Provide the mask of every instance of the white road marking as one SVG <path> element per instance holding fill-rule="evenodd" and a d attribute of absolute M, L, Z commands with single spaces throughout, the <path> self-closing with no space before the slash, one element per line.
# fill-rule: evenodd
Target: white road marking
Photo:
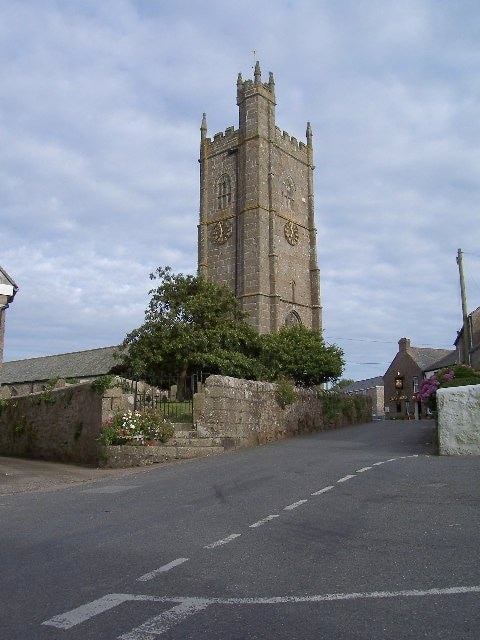
<path fill-rule="evenodd" d="M 390 462 L 395 461 L 398 459 L 396 458 L 392 458 L 390 459 L 389 459 L 385 462 Z"/>
<path fill-rule="evenodd" d="M 136 580 L 139 581 L 148 581 L 156 577 L 158 574 L 166 572 L 179 565 L 180 565 L 189 560 L 188 558 L 177 558 L 177 559 L 149 573 L 143 575 Z"/>
<path fill-rule="evenodd" d="M 69 629 L 95 616 L 119 605 L 127 601 L 132 600 L 132 594 L 108 594 L 101 598 L 81 606 L 66 613 L 57 615 L 41 624 L 51 626 L 61 629 Z"/>
<path fill-rule="evenodd" d="M 356 469 L 356 473 L 362 473 L 368 470 L 370 470 L 373 468 L 370 466 L 365 466 L 367 467 L 363 467 L 357 470 Z"/>
<path fill-rule="evenodd" d="M 298 507 L 307 502 L 307 499 L 303 499 L 284 507 L 283 511 L 284 510 L 292 510 Z"/>
<path fill-rule="evenodd" d="M 241 536 L 241 534 L 231 534 L 231 535 L 225 538 L 209 544 L 204 546 L 204 548 L 212 549 L 226 544 L 235 539 Z"/>
<path fill-rule="evenodd" d="M 355 475 L 352 475 L 350 474 L 338 480 L 337 479 L 337 483 L 342 483 L 348 481 L 350 479 L 355 477 Z"/>
<path fill-rule="evenodd" d="M 372 467 L 373 466 L 379 466 L 385 464 L 385 461 L 381 461 L 379 462 L 373 463 Z"/>
<path fill-rule="evenodd" d="M 332 485 L 323 488 L 311 494 L 313 496 L 322 494 L 327 492 L 334 488 L 334 486 Z"/>
<path fill-rule="evenodd" d="M 41 624 L 63 629 L 69 629 L 127 601 L 138 601 L 168 603 L 178 603 L 178 605 L 149 620 L 139 627 L 131 631 L 130 635 L 121 636 L 122 640 L 151 640 L 152 635 L 159 635 L 172 626 L 183 620 L 187 617 L 211 605 L 250 605 L 327 602 L 372 599 L 459 595 L 473 593 L 480 593 L 480 585 L 472 586 L 457 586 L 444 588 L 418 589 L 395 591 L 354 592 L 350 593 L 336 593 L 306 596 L 289 596 L 250 598 L 209 598 L 123 594 L 108 594 L 99 599 L 81 606 L 71 611 L 56 616 Z"/>
<path fill-rule="evenodd" d="M 249 524 L 249 528 L 255 528 L 260 526 L 274 519 L 279 517 L 280 516 L 276 514 L 274 515 L 270 515 L 250 525 Z"/>
<path fill-rule="evenodd" d="M 129 632 L 119 637 L 119 640 L 153 640 L 154 636 L 160 635 L 167 631 L 172 627 L 180 623 L 187 618 L 204 609 L 211 603 L 207 600 L 203 600 L 198 598 L 186 598 L 176 606 L 148 620 L 140 626 L 133 629 Z"/>

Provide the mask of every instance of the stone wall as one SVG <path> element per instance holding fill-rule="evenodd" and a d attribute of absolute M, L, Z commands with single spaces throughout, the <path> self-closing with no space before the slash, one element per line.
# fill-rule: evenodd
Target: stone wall
<path fill-rule="evenodd" d="M 480 385 L 468 385 L 468 386 L 439 389 L 436 394 L 437 400 L 439 449 L 440 455 L 480 455 Z"/>
<path fill-rule="evenodd" d="M 117 388 L 108 389 L 103 396 L 94 390 L 90 384 L 79 384 L 60 389 L 56 389 L 0 401 L 0 455 L 34 458 L 57 461 L 98 465 L 100 452 L 97 442 L 101 424 L 117 410 L 130 407 L 127 397 Z"/>
<path fill-rule="evenodd" d="M 297 390 L 297 401 L 282 408 L 277 385 L 265 382 L 250 381 L 220 376 L 210 376 L 206 381 L 202 393 L 196 394 L 194 401 L 194 421 L 199 435 L 220 438 L 223 445 L 228 449 L 261 444 L 303 433 L 330 429 L 357 423 L 365 423 L 372 421 L 372 406 L 371 399 L 365 396 L 344 396 L 328 393 L 323 397 L 312 390 Z"/>

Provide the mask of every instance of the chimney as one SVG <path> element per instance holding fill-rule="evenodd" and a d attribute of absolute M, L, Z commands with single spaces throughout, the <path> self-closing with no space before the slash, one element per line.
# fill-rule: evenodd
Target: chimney
<path fill-rule="evenodd" d="M 410 348 L 410 339 L 405 338 L 401 338 L 398 343 L 399 345 L 399 353 L 402 352 L 407 352 Z"/>

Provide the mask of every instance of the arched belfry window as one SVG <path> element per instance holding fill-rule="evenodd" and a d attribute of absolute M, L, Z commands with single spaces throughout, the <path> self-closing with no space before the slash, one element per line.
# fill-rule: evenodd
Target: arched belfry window
<path fill-rule="evenodd" d="M 289 176 L 284 180 L 283 185 L 283 189 L 282 193 L 285 207 L 289 210 L 292 210 L 295 196 L 295 184 L 292 178 Z"/>
<path fill-rule="evenodd" d="M 218 209 L 223 209 L 227 207 L 231 202 L 232 198 L 232 193 L 231 180 L 229 174 L 223 174 L 219 179 L 217 183 L 217 197 Z"/>
<path fill-rule="evenodd" d="M 292 310 L 287 316 L 285 320 L 285 326 L 288 327 L 303 324 L 299 315 L 296 311 Z"/>

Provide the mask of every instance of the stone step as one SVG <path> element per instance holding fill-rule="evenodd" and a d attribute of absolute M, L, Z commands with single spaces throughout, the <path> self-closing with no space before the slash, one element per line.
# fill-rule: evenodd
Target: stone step
<path fill-rule="evenodd" d="M 172 423 L 175 433 L 180 432 L 189 431 L 193 430 L 193 424 L 189 423 Z"/>
<path fill-rule="evenodd" d="M 194 430 L 184 430 L 180 431 L 175 431 L 171 439 L 182 439 L 193 438 L 197 438 L 197 432 Z"/>
<path fill-rule="evenodd" d="M 222 446 L 219 438 L 212 438 L 184 437 L 180 437 L 174 436 L 164 444 L 163 442 L 163 446 L 196 447 L 209 447 L 213 446 L 215 447 Z"/>
<path fill-rule="evenodd" d="M 106 447 L 107 458 L 102 462 L 102 467 L 113 468 L 122 468 L 140 466 L 146 466 L 175 460 L 190 459 L 209 456 L 224 453 L 224 447 L 206 446 L 168 446 L 163 444 L 156 446 L 133 446 L 123 445 Z"/>

